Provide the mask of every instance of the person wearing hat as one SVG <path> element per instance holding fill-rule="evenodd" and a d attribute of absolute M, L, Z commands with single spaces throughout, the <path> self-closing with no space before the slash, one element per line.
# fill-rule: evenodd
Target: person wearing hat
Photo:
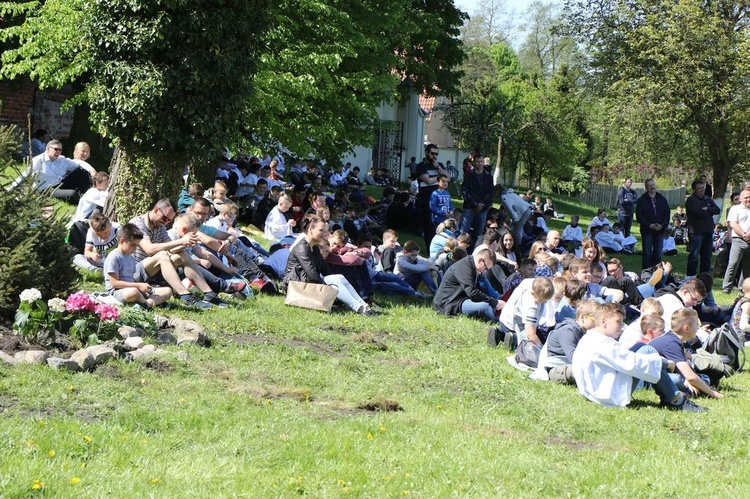
<path fill-rule="evenodd" d="M 485 170 L 484 155 L 478 151 L 473 154 L 473 170 L 465 174 L 462 186 L 462 192 L 464 201 L 462 218 L 460 228 L 460 233 L 471 233 L 475 241 L 483 236 L 487 217 L 487 212 L 492 205 L 492 199 L 494 183 L 489 171 Z"/>

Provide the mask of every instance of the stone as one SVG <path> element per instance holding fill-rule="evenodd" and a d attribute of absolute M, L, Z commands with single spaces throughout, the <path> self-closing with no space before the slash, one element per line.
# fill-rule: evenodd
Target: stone
<path fill-rule="evenodd" d="M 125 325 L 118 328 L 118 332 L 123 339 L 135 336 L 139 336 L 137 329 L 137 328 L 131 326 L 127 326 Z"/>
<path fill-rule="evenodd" d="M 94 365 L 100 365 L 105 363 L 111 359 L 116 356 L 115 350 L 109 347 L 102 345 L 96 345 L 87 348 L 88 353 L 93 357 L 94 361 Z"/>
<path fill-rule="evenodd" d="M 70 360 L 76 362 L 81 370 L 85 371 L 90 369 L 94 367 L 95 363 L 95 358 L 85 349 L 76 351 L 71 357 Z"/>
<path fill-rule="evenodd" d="M 130 352 L 126 355 L 126 359 L 132 361 L 136 360 L 150 354 L 152 354 L 156 351 L 156 347 L 154 345 L 146 344 L 146 345 L 136 350 Z"/>
<path fill-rule="evenodd" d="M 80 367 L 77 362 L 71 359 L 65 359 L 57 357 L 49 357 L 46 361 L 48 365 L 54 369 L 58 369 L 65 370 L 72 372 L 76 372 L 80 370 Z"/>
<path fill-rule="evenodd" d="M 146 336 L 146 331 L 139 327 L 136 327 L 137 336 L 144 337 Z"/>
<path fill-rule="evenodd" d="M 170 327 L 169 326 L 170 319 L 164 316 L 154 314 L 153 318 L 154 320 L 158 329 L 162 329 Z"/>
<path fill-rule="evenodd" d="M 182 331 L 178 333 L 177 340 L 177 345 L 180 346 L 189 345 L 206 346 L 207 342 L 207 336 L 202 331 L 198 332 L 190 331 Z"/>
<path fill-rule="evenodd" d="M 189 355 L 186 351 L 179 351 L 177 355 L 179 359 L 185 361 L 189 360 L 190 356 Z"/>
<path fill-rule="evenodd" d="M 12 365 L 16 365 L 20 363 L 20 361 L 2 351 L 0 351 L 0 362 L 1 362 Z"/>
<path fill-rule="evenodd" d="M 177 338 L 172 334 L 168 331 L 161 330 L 157 333 L 156 342 L 159 344 L 165 345 L 166 344 L 177 344 Z"/>
<path fill-rule="evenodd" d="M 44 363 L 49 356 L 47 352 L 39 350 L 27 350 L 29 351 L 17 352 L 13 357 L 21 363 L 35 364 L 39 364 Z"/>
<path fill-rule="evenodd" d="M 132 336 L 125 339 L 123 343 L 125 347 L 129 350 L 136 350 L 140 348 L 145 345 L 143 338 L 139 336 Z"/>

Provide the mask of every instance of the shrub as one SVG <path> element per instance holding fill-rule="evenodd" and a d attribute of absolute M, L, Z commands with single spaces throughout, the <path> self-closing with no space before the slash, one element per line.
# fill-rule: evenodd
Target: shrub
<path fill-rule="evenodd" d="M 59 296 L 70 290 L 78 275 L 72 264 L 72 255 L 65 242 L 67 231 L 65 224 L 49 209 L 54 204 L 47 194 L 36 191 L 29 181 L 13 191 L 8 191 L 9 181 L 5 176 L 0 187 L 0 315 L 10 318 L 20 303 L 19 295 L 22 290 L 35 287 L 45 296 Z M 16 127 L 0 127 L 0 165 L 6 166 L 14 163 L 12 157 L 20 150 L 20 139 Z"/>

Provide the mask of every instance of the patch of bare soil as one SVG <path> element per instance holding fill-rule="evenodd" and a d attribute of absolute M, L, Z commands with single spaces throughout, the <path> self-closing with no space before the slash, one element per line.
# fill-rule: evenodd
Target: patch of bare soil
<path fill-rule="evenodd" d="M 163 359 L 157 358 L 148 358 L 142 362 L 142 365 L 147 368 L 158 373 L 169 373 L 174 371 L 174 368 L 171 363 Z"/>
<path fill-rule="evenodd" d="M 28 343 L 24 337 L 16 334 L 10 329 L 0 324 L 0 350 L 11 356 L 18 352 L 30 350 L 42 350 L 47 352 L 51 355 L 62 357 L 69 357 L 77 349 L 70 340 L 69 336 L 63 334 L 57 333 L 54 339 L 49 340 L 40 345 L 32 344 Z"/>
<path fill-rule="evenodd" d="M 345 356 L 342 352 L 336 351 L 332 345 L 321 342 L 310 342 L 308 341 L 269 337 L 246 334 L 244 335 L 238 335 L 231 337 L 231 340 L 237 343 L 247 343 L 284 344 L 295 347 L 300 347 L 309 348 L 318 354 L 332 356 L 330 357 L 344 358 Z"/>
<path fill-rule="evenodd" d="M 242 391 L 258 399 L 290 399 L 299 402 L 309 402 L 313 400 L 312 395 L 306 389 L 291 389 L 276 387 L 264 387 L 255 386 L 242 388 Z"/>
<path fill-rule="evenodd" d="M 398 412 L 404 410 L 400 403 L 394 400 L 383 398 L 378 398 L 360 403 L 357 407 L 363 410 L 377 412 L 377 411 L 384 412 Z"/>
<path fill-rule="evenodd" d="M 382 341 L 383 337 L 384 336 L 376 337 L 375 334 L 367 331 L 358 334 L 351 337 L 351 341 L 363 344 L 376 350 L 383 351 L 387 351 L 388 349 L 387 345 Z"/>

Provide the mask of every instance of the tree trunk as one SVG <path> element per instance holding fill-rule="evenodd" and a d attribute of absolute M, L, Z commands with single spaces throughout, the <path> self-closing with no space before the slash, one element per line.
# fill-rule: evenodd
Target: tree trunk
<path fill-rule="evenodd" d="M 136 147 L 120 145 L 115 149 L 110 167 L 109 195 L 103 211 L 111 220 L 125 223 L 134 216 L 147 212 L 158 199 L 165 198 L 175 200 L 183 185 L 182 174 L 188 159 L 178 154 L 173 154 L 138 151 Z"/>

